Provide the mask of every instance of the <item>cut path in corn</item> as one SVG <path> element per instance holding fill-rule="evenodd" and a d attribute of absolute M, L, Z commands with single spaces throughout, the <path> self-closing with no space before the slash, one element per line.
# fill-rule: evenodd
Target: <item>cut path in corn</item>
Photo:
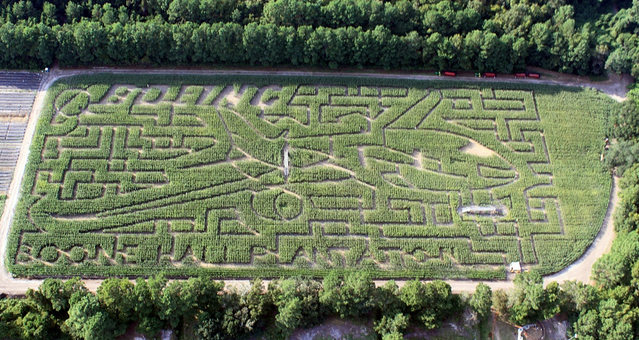
<path fill-rule="evenodd" d="M 568 75 L 554 75 L 549 79 L 516 79 L 499 77 L 493 79 L 468 77 L 448 78 L 436 76 L 410 74 L 318 72 L 294 71 L 209 70 L 149 69 L 103 68 L 76 70 L 72 69 L 64 70 L 54 67 L 44 78 L 39 89 L 30 115 L 13 178 L 8 192 L 8 196 L 0 222 L 0 293 L 11 295 L 21 295 L 31 288 L 37 288 L 43 280 L 32 280 L 21 278 L 15 278 L 6 270 L 5 261 L 7 242 L 10 228 L 18 200 L 23 177 L 29 155 L 30 146 L 44 101 L 47 89 L 58 79 L 77 75 L 87 75 L 101 73 L 134 74 L 220 75 L 291 76 L 342 77 L 423 80 L 459 80 L 473 82 L 530 83 L 554 85 L 590 87 L 603 92 L 619 102 L 626 99 L 626 87 L 633 79 L 627 75 L 611 75 L 608 80 L 600 82 L 590 82 L 587 77 Z M 610 249 L 615 235 L 613 221 L 614 211 L 618 204 L 618 179 L 614 178 L 610 200 L 603 224 L 593 243 L 578 260 L 558 273 L 545 277 L 544 284 L 554 281 L 578 280 L 589 283 L 593 263 Z M 483 282 L 487 284 L 493 289 L 508 289 L 513 287 L 513 275 L 509 274 L 506 281 L 446 280 L 452 287 L 453 292 L 474 291 L 478 283 Z M 94 292 L 103 280 L 97 279 L 84 279 L 85 285 Z M 249 284 L 249 280 L 226 280 L 227 285 L 244 286 Z M 395 280 L 401 287 L 407 280 Z M 387 281 L 375 281 L 376 285 L 383 285 Z"/>

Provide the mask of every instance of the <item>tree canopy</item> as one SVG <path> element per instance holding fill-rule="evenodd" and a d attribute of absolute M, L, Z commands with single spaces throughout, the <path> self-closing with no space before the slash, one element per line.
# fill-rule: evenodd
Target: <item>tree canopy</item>
<path fill-rule="evenodd" d="M 583 74 L 601 74 L 604 66 L 616 72 L 639 72 L 639 55 L 637 34 L 639 6 L 638 1 L 618 3 L 626 6 L 613 15 L 608 2 L 567 0 L 553 1 L 455 1 L 445 0 L 423 1 L 340 0 L 320 1 L 292 0 L 210 0 L 116 1 L 56 0 L 49 2 L 30 0 L 6 0 L 0 6 L 0 47 L 7 52 L 0 57 L 0 68 L 38 68 L 49 66 L 56 58 L 63 65 L 146 65 L 219 64 L 273 66 L 278 65 L 333 67 L 346 66 L 403 69 L 451 69 L 500 72 L 521 71 L 527 64 L 563 72 Z"/>

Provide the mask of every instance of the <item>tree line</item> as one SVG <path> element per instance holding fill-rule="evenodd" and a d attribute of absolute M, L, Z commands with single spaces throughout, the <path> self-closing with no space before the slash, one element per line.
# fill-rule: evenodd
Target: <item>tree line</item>
<path fill-rule="evenodd" d="M 572 321 L 580 339 L 594 340 L 599 339 L 635 339 L 639 337 L 639 195 L 639 88 L 635 82 L 626 100 L 610 110 L 607 122 L 604 127 L 611 144 L 608 150 L 604 151 L 604 163 L 606 167 L 620 177 L 619 186 L 621 190 L 619 194 L 620 200 L 614 216 L 614 224 L 616 236 L 609 253 L 597 260 L 593 267 L 592 278 L 596 284 L 577 298 L 581 301 L 575 305 L 579 312 L 573 315 Z"/>
<path fill-rule="evenodd" d="M 29 290 L 24 298 L 6 298 L 0 301 L 0 334 L 7 338 L 34 339 L 112 339 L 123 334 L 129 326 L 135 323 L 137 331 L 150 337 L 156 336 L 162 329 L 172 329 L 180 335 L 186 326 L 193 326 L 199 339 L 237 339 L 255 335 L 262 335 L 274 339 L 286 339 L 296 328 L 316 326 L 330 316 L 350 319 L 368 317 L 375 318 L 375 330 L 385 339 L 401 339 L 403 331 L 411 321 L 428 329 L 439 327 L 444 319 L 459 312 L 463 306 L 460 296 L 452 294 L 450 285 L 440 281 L 425 283 L 413 280 L 400 289 L 393 281 L 377 289 L 372 280 L 363 274 L 357 273 L 341 278 L 331 274 L 322 281 L 305 278 L 289 278 L 271 281 L 267 288 L 259 278 L 253 281 L 249 288 L 225 287 L 224 283 L 207 278 L 193 278 L 183 281 L 169 281 L 162 275 L 132 282 L 127 279 L 110 278 L 105 280 L 94 293 L 88 291 L 77 277 L 66 282 L 56 279 L 46 279 L 37 290 Z M 482 315 L 490 308 L 490 288 L 469 303 Z"/>
<path fill-rule="evenodd" d="M 408 281 L 400 288 L 393 280 L 378 288 L 365 273 L 355 273 L 340 277 L 332 273 L 321 280 L 299 277 L 273 280 L 267 286 L 257 278 L 245 289 L 235 286 L 225 287 L 224 283 L 204 277 L 171 282 L 161 275 L 147 279 L 139 278 L 134 282 L 127 279 L 112 278 L 104 280 L 95 293 L 89 292 L 79 278 L 64 281 L 57 279 L 46 279 L 37 290 L 29 290 L 24 297 L 0 299 L 0 334 L 11 339 L 111 339 L 123 334 L 133 324 L 137 331 L 150 337 L 157 336 L 162 329 L 171 329 L 181 336 L 187 328 L 193 329 L 198 339 L 239 339 L 257 336 L 273 339 L 287 339 L 295 329 L 313 327 L 332 317 L 355 320 L 373 320 L 374 329 L 381 340 L 403 340 L 403 333 L 411 324 L 428 330 L 438 328 L 446 321 L 465 315 L 479 330 L 483 338 L 487 338 L 490 328 L 488 320 L 492 308 L 504 319 L 519 325 L 531 323 L 564 312 L 576 323 L 575 328 L 580 338 L 598 327 L 587 328 L 592 312 L 588 309 L 605 301 L 609 312 L 622 315 L 616 304 L 605 299 L 620 299 L 628 295 L 608 297 L 604 291 L 579 282 L 551 283 L 544 289 L 541 277 L 533 271 L 516 276 L 514 289 L 507 292 L 500 290 L 493 292 L 489 286 L 480 283 L 473 294 L 453 294 L 450 285 L 442 281 L 424 283 L 417 280 Z"/>
<path fill-rule="evenodd" d="M 613 16 L 608 2 L 560 0 L 549 2 L 539 0 L 506 2 L 498 0 L 429 1 L 331 0 L 318 1 L 296 0 L 201 0 L 79 1 L 5 0 L 0 7 L 0 48 L 5 52 L 0 57 L 0 68 L 41 68 L 50 65 L 56 58 L 63 65 L 156 65 L 213 64 L 269 66 L 287 65 L 337 68 L 343 66 L 394 69 L 447 69 L 504 72 L 520 71 L 527 65 L 578 74 L 601 73 L 604 67 L 620 72 L 631 72 L 639 57 L 636 38 L 639 19 L 639 1 L 619 3 L 625 7 Z"/>

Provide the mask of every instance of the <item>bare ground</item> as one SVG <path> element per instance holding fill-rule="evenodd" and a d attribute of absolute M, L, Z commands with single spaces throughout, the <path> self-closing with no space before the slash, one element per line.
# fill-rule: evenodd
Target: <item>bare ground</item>
<path fill-rule="evenodd" d="M 494 151 L 484 146 L 473 140 L 470 140 L 469 144 L 468 144 L 460 149 L 460 151 L 468 154 L 477 156 L 482 157 L 490 157 L 494 155 L 497 155 Z"/>
<path fill-rule="evenodd" d="M 11 223 L 17 203 L 31 143 L 47 89 L 58 79 L 75 75 L 101 73 L 134 74 L 171 74 L 194 75 L 248 75 L 271 76 L 299 76 L 381 78 L 386 79 L 445 80 L 449 78 L 425 75 L 377 73 L 344 73 L 322 72 L 286 71 L 209 70 L 198 70 L 162 69 L 158 70 L 105 68 L 76 70 L 61 70 L 57 67 L 44 77 L 34 103 L 27 127 L 4 209 L 0 222 L 0 291 L 10 295 L 22 295 L 30 288 L 37 288 L 42 280 L 15 279 L 7 270 L 5 266 L 6 247 Z M 617 179 L 615 178 L 614 189 L 604 223 L 593 244 L 580 259 L 559 273 L 546 277 L 543 282 L 573 280 L 589 282 L 592 265 L 603 254 L 609 251 L 614 235 L 612 214 L 618 203 L 618 192 Z M 560 74 L 543 70 L 544 75 L 549 74 L 549 79 L 511 79 L 499 78 L 493 79 L 465 77 L 458 77 L 465 81 L 486 82 L 504 82 L 519 83 L 526 82 L 542 84 L 589 87 L 597 89 L 620 101 L 626 98 L 626 86 L 632 82 L 632 77 L 625 75 L 611 75 L 608 80 L 601 82 L 593 82 L 585 77 Z M 455 292 L 474 291 L 477 284 L 483 281 L 463 280 L 447 280 Z M 508 289 L 514 286 L 510 279 L 506 281 L 485 281 L 492 289 Z M 85 285 L 94 292 L 103 280 L 85 280 Z M 233 280 L 229 285 L 239 284 L 243 285 L 249 282 L 244 280 Z M 406 280 L 397 280 L 398 285 L 403 285 Z M 377 281 L 376 284 L 382 284 L 386 281 Z"/>
<path fill-rule="evenodd" d="M 603 81 L 591 81 L 588 76 L 581 76 L 561 73 L 550 71 L 535 67 L 529 67 L 527 68 L 540 73 L 554 83 L 569 86 L 584 86 L 594 88 L 607 94 L 612 98 L 618 101 L 622 101 L 626 99 L 627 90 L 627 86 L 633 83 L 634 81 L 633 77 L 627 74 L 620 74 L 610 73 L 607 75 L 608 79 Z"/>
<path fill-rule="evenodd" d="M 374 331 L 372 329 L 371 325 L 358 324 L 348 320 L 339 319 L 335 318 L 331 318 L 320 325 L 307 329 L 297 329 L 289 339 L 292 340 L 305 340 L 330 339 L 343 339 L 349 337 L 352 339 L 359 339 L 376 338 Z"/>

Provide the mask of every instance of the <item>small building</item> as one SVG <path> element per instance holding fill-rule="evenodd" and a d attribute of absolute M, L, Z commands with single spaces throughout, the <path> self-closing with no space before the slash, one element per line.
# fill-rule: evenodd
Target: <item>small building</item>
<path fill-rule="evenodd" d="M 513 273 L 521 273 L 522 271 L 521 267 L 521 263 L 519 262 L 511 262 L 510 267 L 510 272 Z"/>

